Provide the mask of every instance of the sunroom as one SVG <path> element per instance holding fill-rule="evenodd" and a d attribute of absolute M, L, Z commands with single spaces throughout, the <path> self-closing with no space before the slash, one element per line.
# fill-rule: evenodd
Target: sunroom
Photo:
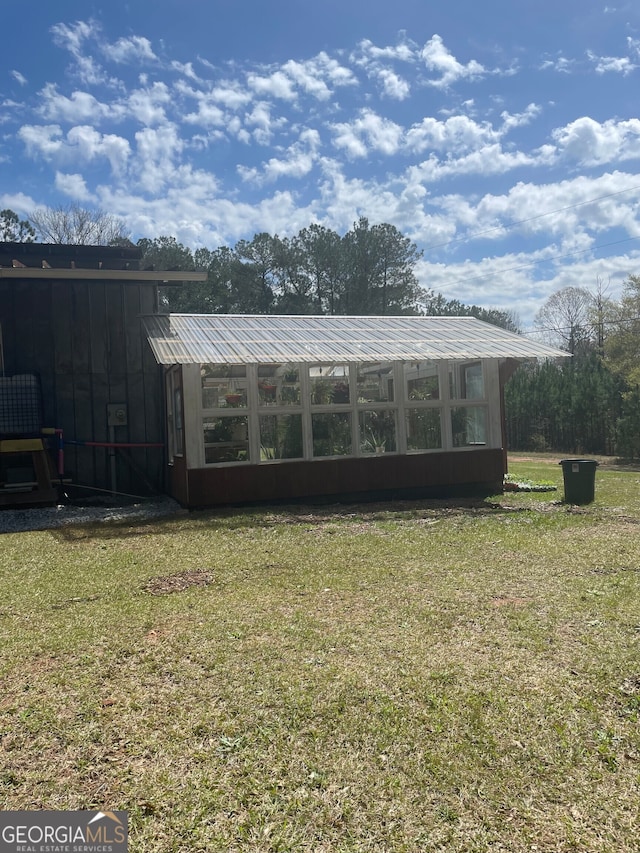
<path fill-rule="evenodd" d="M 148 339 L 156 359 L 165 369 L 167 441 L 170 493 L 187 506 L 196 506 L 319 497 L 330 499 L 488 493 L 500 488 L 505 470 L 502 387 L 520 359 L 559 357 L 562 353 L 469 317 L 369 317 L 183 315 L 145 317 Z"/>

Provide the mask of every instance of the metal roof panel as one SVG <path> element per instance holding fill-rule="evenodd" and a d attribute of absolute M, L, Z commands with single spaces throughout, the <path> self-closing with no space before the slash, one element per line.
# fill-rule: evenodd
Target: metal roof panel
<path fill-rule="evenodd" d="M 570 354 L 470 317 L 359 316 L 249 315 L 171 315 L 147 315 L 142 319 L 154 355 L 159 364 L 220 363 L 346 362 L 374 360 L 395 361 L 485 358 L 513 358 L 520 359 L 565 357 Z"/>

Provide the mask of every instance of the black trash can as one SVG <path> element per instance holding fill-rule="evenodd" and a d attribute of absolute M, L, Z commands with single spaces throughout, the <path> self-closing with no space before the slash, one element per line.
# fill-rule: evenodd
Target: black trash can
<path fill-rule="evenodd" d="M 598 462 L 594 460 L 582 459 L 564 459 L 558 464 L 562 465 L 564 485 L 564 502 L 574 504 L 586 504 L 594 501 L 595 489 L 595 475 Z"/>

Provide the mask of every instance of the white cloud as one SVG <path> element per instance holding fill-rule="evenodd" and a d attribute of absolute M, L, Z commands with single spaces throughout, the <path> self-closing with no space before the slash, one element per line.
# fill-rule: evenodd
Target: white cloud
<path fill-rule="evenodd" d="M 178 170 L 176 163 L 177 158 L 184 148 L 184 142 L 178 137 L 177 128 L 172 124 L 167 124 L 158 128 L 147 127 L 135 134 L 136 148 L 136 166 L 139 184 L 145 192 L 154 193 L 163 192 L 166 186 L 175 180 L 175 174 Z"/>
<path fill-rule="evenodd" d="M 265 102 L 258 102 L 254 106 L 251 112 L 246 114 L 244 118 L 245 125 L 250 128 L 256 128 L 251 132 L 253 139 L 261 145 L 268 145 L 271 141 L 273 135 L 276 130 L 287 124 L 287 119 L 284 117 L 274 118 L 271 113 L 271 108 L 269 104 Z"/>
<path fill-rule="evenodd" d="M 455 115 L 443 121 L 430 117 L 423 119 L 421 123 L 410 128 L 406 135 L 406 145 L 409 150 L 418 153 L 429 150 L 457 153 L 465 152 L 499 140 L 501 133 L 492 127 L 489 122 L 478 123 L 465 115 Z"/>
<path fill-rule="evenodd" d="M 553 137 L 564 157 L 575 161 L 578 165 L 593 166 L 640 157 L 640 120 L 635 118 L 624 121 L 618 121 L 611 119 L 601 123 L 586 115 L 561 128 L 556 129 L 553 133 Z"/>
<path fill-rule="evenodd" d="M 42 126 L 32 125 L 24 125 L 19 130 L 17 135 L 24 142 L 28 156 L 35 158 L 39 153 L 47 160 L 55 158 L 63 147 L 62 132 L 61 128 L 57 125 L 46 125 Z"/>
<path fill-rule="evenodd" d="M 213 247 L 235 242 L 246 235 L 264 231 L 285 235 L 294 234 L 318 218 L 313 207 L 300 206 L 290 192 L 277 192 L 253 204 L 218 197 L 217 187 L 206 174 L 196 171 L 180 174 L 181 184 L 170 185 L 160 197 L 148 199 L 132 194 L 128 188 L 114 189 L 108 185 L 97 188 L 101 207 L 123 218 L 133 233 L 152 234 L 170 234 L 188 245 Z"/>
<path fill-rule="evenodd" d="M 480 241 L 501 242 L 506 236 L 518 234 L 528 238 L 543 237 L 547 242 L 561 240 L 552 250 L 552 254 L 582 250 L 594 245 L 594 235 L 614 227 L 624 228 L 629 235 L 637 235 L 640 231 L 636 208 L 640 193 L 640 189 L 630 186 L 630 176 L 622 173 L 610 173 L 596 179 L 580 177 L 555 183 L 537 185 L 531 182 L 519 182 L 503 194 L 488 193 L 477 199 L 463 195 L 453 194 L 431 199 L 431 205 L 445 212 L 451 223 L 455 223 L 456 242 L 472 243 Z"/>
<path fill-rule="evenodd" d="M 471 175 L 488 177 L 507 173 L 516 169 L 540 166 L 549 163 L 549 150 L 541 149 L 530 154 L 522 151 L 505 151 L 499 143 L 487 145 L 457 158 L 448 158 L 444 160 L 440 160 L 433 155 L 418 165 L 411 167 L 409 171 L 419 178 L 421 182 L 429 183 L 443 180 L 447 178 Z"/>
<path fill-rule="evenodd" d="M 74 55 L 78 55 L 85 42 L 94 37 L 98 31 L 96 26 L 92 23 L 88 23 L 83 21 L 79 21 L 72 25 L 68 25 L 61 23 L 52 26 L 51 29 L 55 44 L 68 50 Z"/>
<path fill-rule="evenodd" d="M 412 63 L 416 60 L 417 53 L 415 45 L 404 40 L 393 46 L 377 47 L 374 43 L 367 39 L 363 39 L 358 46 L 358 53 L 353 55 L 356 62 L 366 63 L 370 60 L 395 60 Z"/>
<path fill-rule="evenodd" d="M 614 57 L 598 56 L 589 51 L 586 53 L 591 62 L 595 64 L 596 73 L 603 74 L 610 72 L 619 73 L 624 76 L 628 75 L 638 67 L 631 61 L 629 57 Z"/>
<path fill-rule="evenodd" d="M 58 46 L 68 50 L 74 58 L 76 63 L 76 73 L 82 82 L 88 85 L 106 84 L 115 85 L 117 81 L 110 79 L 92 55 L 85 55 L 83 51 L 86 43 L 91 40 L 98 40 L 100 33 L 99 26 L 93 22 L 78 21 L 73 26 L 60 23 L 51 27 L 54 43 Z"/>
<path fill-rule="evenodd" d="M 188 113 L 184 117 L 185 121 L 192 124 L 197 124 L 206 127 L 219 127 L 224 126 L 227 122 L 227 114 L 219 107 L 206 95 L 203 95 L 198 98 L 198 107 L 197 112 Z"/>
<path fill-rule="evenodd" d="M 308 62 L 301 62 L 290 60 L 282 66 L 283 70 L 289 77 L 293 79 L 300 88 L 319 100 L 326 101 L 331 97 L 332 92 L 320 75 L 319 70 L 316 63 L 312 61 Z"/>
<path fill-rule="evenodd" d="M 539 116 L 542 111 L 541 107 L 531 102 L 523 112 L 511 114 L 505 111 L 500 115 L 503 121 L 501 131 L 503 134 L 508 132 L 514 128 L 526 126 Z"/>
<path fill-rule="evenodd" d="M 513 129 L 529 124 L 541 111 L 537 105 L 531 103 L 523 112 L 512 114 L 505 111 L 501 114 L 502 124 L 496 128 L 487 121 L 480 123 L 463 114 L 453 115 L 443 121 L 430 117 L 423 119 L 421 123 L 412 126 L 406 133 L 405 144 L 408 151 L 421 153 L 427 150 L 438 151 L 451 155 L 461 155 L 484 149 L 499 142 Z"/>
<path fill-rule="evenodd" d="M 6 110 L 24 110 L 24 104 L 10 99 L 4 99 L 1 103 L 2 108 Z M 9 116 L 5 115 L 0 115 L 0 123 L 9 119 Z"/>
<path fill-rule="evenodd" d="M 202 82 L 196 73 L 191 62 L 183 63 L 176 61 L 171 61 L 171 68 L 179 73 L 196 82 Z"/>
<path fill-rule="evenodd" d="M 259 186 L 275 181 L 280 178 L 285 177 L 299 179 L 307 175 L 312 169 L 317 158 L 317 153 L 320 147 L 320 135 L 316 130 L 306 129 L 301 133 L 298 141 L 288 149 L 284 158 L 272 158 L 263 165 L 261 169 L 238 166 L 238 172 L 244 180 Z"/>
<path fill-rule="evenodd" d="M 57 171 L 55 178 L 55 185 L 58 190 L 75 201 L 82 202 L 89 202 L 95 200 L 88 188 L 85 179 L 79 174 L 67 174 Z"/>
<path fill-rule="evenodd" d="M 405 100 L 410 94 L 410 86 L 408 82 L 390 69 L 382 68 L 376 73 L 381 83 L 383 94 L 391 98 L 398 100 Z"/>
<path fill-rule="evenodd" d="M 192 62 L 173 61 L 164 42 L 159 56 L 148 39 L 128 36 L 106 43 L 97 23 L 56 24 L 53 40 L 72 56 L 71 76 L 55 78 L 40 91 L 34 114 L 30 96 L 19 108 L 33 110 L 18 134 L 23 149 L 13 151 L 10 135 L 19 107 L 4 108 L 0 157 L 28 175 L 20 156 L 33 158 L 44 188 L 83 203 L 94 203 L 123 217 L 135 235 L 172 234 L 190 245 L 216 246 L 262 231 L 290 235 L 316 221 L 343 232 L 362 214 L 374 222 L 391 222 L 431 254 L 421 269 L 422 283 L 464 301 L 530 309 L 538 298 L 535 281 L 542 277 L 541 292 L 560 278 L 562 262 L 589 275 L 590 259 L 553 262 L 553 253 L 583 250 L 640 231 L 637 194 L 581 205 L 591 197 L 633 184 L 635 176 L 617 173 L 596 185 L 590 175 L 640 156 L 640 123 L 625 100 L 612 101 L 610 110 L 595 98 L 587 116 L 575 107 L 585 93 L 572 97 L 579 80 L 567 74 L 579 64 L 561 55 L 543 57 L 542 68 L 562 74 L 563 98 L 554 105 L 546 87 L 537 98 L 554 120 L 555 130 L 528 93 L 549 84 L 549 75 L 540 76 L 540 55 L 515 46 L 522 69 L 523 87 L 501 86 L 498 77 L 514 69 L 508 55 L 498 70 L 462 54 L 464 41 L 447 44 L 436 34 L 422 48 L 401 34 L 394 46 L 364 40 L 351 52 L 283 55 L 279 64 L 257 65 L 239 58 L 220 66 L 200 57 Z M 582 57 L 579 68 L 605 75 L 598 87 L 630 87 L 630 66 L 640 62 L 640 41 L 627 39 L 629 57 Z M 77 76 L 115 86 L 98 62 L 108 69 L 130 65 L 113 91 L 78 84 Z M 454 85 L 475 80 L 474 100 L 455 96 Z M 512 270 L 544 258 L 549 266 Z M 570 179 L 555 184 L 559 170 Z M 13 86 L 26 85 L 13 72 Z"/>
<path fill-rule="evenodd" d="M 199 124 L 205 127 L 220 126 L 234 121 L 234 117 L 230 116 L 228 110 L 235 111 L 248 105 L 253 100 L 253 95 L 244 89 L 235 81 L 226 81 L 205 91 L 189 86 L 183 81 L 178 81 L 175 86 L 175 91 L 187 98 L 196 101 L 197 111 L 185 114 L 185 121 L 194 124 Z"/>
<path fill-rule="evenodd" d="M 539 67 L 542 70 L 552 70 L 557 72 L 566 74 L 570 73 L 576 64 L 575 60 L 567 58 L 563 56 L 556 57 L 558 58 L 544 60 Z"/>
<path fill-rule="evenodd" d="M 131 115 L 142 124 L 149 126 L 161 123 L 166 120 L 165 108 L 172 103 L 171 93 L 167 85 L 161 82 L 156 82 L 150 87 L 134 90 L 130 94 L 128 98 L 128 108 Z"/>
<path fill-rule="evenodd" d="M 368 109 L 363 109 L 356 120 L 349 123 L 336 123 L 330 126 L 334 134 L 333 144 L 337 148 L 345 150 L 349 157 L 356 158 L 366 156 L 372 149 L 388 156 L 394 154 L 399 150 L 403 132 L 402 127 L 388 119 L 380 116 Z"/>
<path fill-rule="evenodd" d="M 249 74 L 247 78 L 247 84 L 258 96 L 268 96 L 287 101 L 294 101 L 297 97 L 292 81 L 286 74 L 280 71 L 276 71 L 268 76 L 263 76 L 253 73 Z"/>
<path fill-rule="evenodd" d="M 366 215 L 372 223 L 393 222 L 408 235 L 412 234 L 416 223 L 416 214 L 423 216 L 421 204 L 418 200 L 420 194 L 415 194 L 413 199 L 403 193 L 403 189 L 399 181 L 390 180 L 385 182 L 349 177 L 345 174 L 343 165 L 334 159 L 322 158 L 320 162 L 324 177 L 320 185 L 319 208 L 324 211 L 323 221 L 326 225 L 340 232 L 348 229 L 359 216 Z"/>
<path fill-rule="evenodd" d="M 43 101 L 37 111 L 47 120 L 73 122 L 97 122 L 107 118 L 118 119 L 122 117 L 124 111 L 116 106 L 102 103 L 89 93 L 76 90 L 68 97 L 60 94 L 56 85 L 48 82 L 39 93 Z"/>
<path fill-rule="evenodd" d="M 329 80 L 331 85 L 335 87 L 344 87 L 357 86 L 358 82 L 356 77 L 350 69 L 341 64 L 336 60 L 328 56 L 327 52 L 321 52 L 316 56 L 314 61 L 321 73 Z"/>
<path fill-rule="evenodd" d="M 131 153 L 131 149 L 128 140 L 120 136 L 113 134 L 104 134 L 100 142 L 99 153 L 109 161 L 113 175 L 116 177 L 126 173 Z"/>
<path fill-rule="evenodd" d="M 108 161 L 115 176 L 125 172 L 130 152 L 129 141 L 113 134 L 102 135 L 91 126 L 74 126 L 65 136 L 59 125 L 24 125 L 18 132 L 19 138 L 24 142 L 28 155 L 35 158 L 39 154 L 46 160 L 62 165 L 81 162 L 89 162 L 103 158 Z"/>
<path fill-rule="evenodd" d="M 6 193 L 0 194 L 0 209 L 9 208 L 17 213 L 22 217 L 27 216 L 39 205 L 32 197 L 20 192 L 16 193 Z"/>
<path fill-rule="evenodd" d="M 74 126 L 67 134 L 67 143 L 72 149 L 74 160 L 78 155 L 88 162 L 100 158 L 104 158 L 109 162 L 114 175 L 120 175 L 126 170 L 131 151 L 129 142 L 122 137 L 112 134 L 102 134 L 90 126 Z"/>
<path fill-rule="evenodd" d="M 299 90 L 321 101 L 331 100 L 334 88 L 355 85 L 357 82 L 351 70 L 341 65 L 336 60 L 329 57 L 324 51 L 307 61 L 289 60 L 278 69 L 267 75 L 262 75 L 254 72 L 247 75 L 247 85 L 257 95 L 261 97 L 267 96 L 290 102 L 296 101 L 299 96 Z"/>
<path fill-rule="evenodd" d="M 153 50 L 150 42 L 146 37 L 134 36 L 126 38 L 121 38 L 116 42 L 111 44 L 107 43 L 103 43 L 101 47 L 103 54 L 110 60 L 118 64 L 142 62 L 154 62 L 158 59 Z"/>
<path fill-rule="evenodd" d="M 26 77 L 18 71 L 14 69 L 10 73 L 13 78 L 22 86 L 27 85 L 28 81 Z"/>
<path fill-rule="evenodd" d="M 445 46 L 442 39 L 437 33 L 426 43 L 421 53 L 422 58 L 428 70 L 437 72 L 441 75 L 439 79 L 429 81 L 430 85 L 441 88 L 446 88 L 461 79 L 475 80 L 487 74 L 487 70 L 475 60 L 471 60 L 465 65 L 459 62 Z"/>
<path fill-rule="evenodd" d="M 213 87 L 209 93 L 211 100 L 218 102 L 229 109 L 234 110 L 240 109 L 250 103 L 253 96 L 236 81 L 220 81 L 218 85 Z"/>
<path fill-rule="evenodd" d="M 369 77 L 379 83 L 382 95 L 396 100 L 404 100 L 409 96 L 411 89 L 409 82 L 394 69 L 390 63 L 397 61 L 402 61 L 406 63 L 414 63 L 417 55 L 414 47 L 405 42 L 401 42 L 396 46 L 380 48 L 376 46 L 370 41 L 365 39 L 359 43 L 358 48 L 351 56 L 351 61 L 364 69 Z"/>

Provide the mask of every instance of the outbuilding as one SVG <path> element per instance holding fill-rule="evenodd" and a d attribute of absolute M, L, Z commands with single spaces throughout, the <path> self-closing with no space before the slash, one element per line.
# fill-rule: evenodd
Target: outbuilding
<path fill-rule="evenodd" d="M 520 361 L 559 357 L 567 354 L 470 317 L 154 315 L 142 318 L 154 356 L 164 371 L 169 492 L 189 507 L 307 498 L 337 499 L 371 497 L 446 496 L 500 492 L 506 467 L 503 388 Z"/>
<path fill-rule="evenodd" d="M 140 248 L 23 243 L 0 243 L 0 506 L 54 502 L 58 498 L 54 484 L 62 482 L 75 498 L 116 491 L 138 496 L 164 492 L 166 473 L 163 376 L 152 355 L 141 328 L 141 316 L 161 309 L 160 285 L 206 279 L 206 273 L 142 269 Z M 49 475 L 46 458 L 53 457 L 57 470 Z"/>

